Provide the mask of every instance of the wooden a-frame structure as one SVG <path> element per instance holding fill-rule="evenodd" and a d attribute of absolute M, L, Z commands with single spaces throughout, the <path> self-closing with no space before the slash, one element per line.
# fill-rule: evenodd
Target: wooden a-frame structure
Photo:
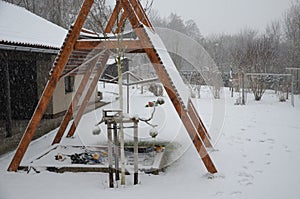
<path fill-rule="evenodd" d="M 20 142 L 15 154 L 9 166 L 8 171 L 17 171 L 25 153 L 39 124 L 60 78 L 70 75 L 81 73 L 83 77 L 80 84 L 66 113 L 52 144 L 59 143 L 72 117 L 74 108 L 79 104 L 79 101 L 82 97 L 82 102 L 67 134 L 67 138 L 71 136 L 75 133 L 76 127 L 84 113 L 85 109 L 101 75 L 103 72 L 111 51 L 121 46 L 128 53 L 145 53 L 148 57 L 154 68 L 170 99 L 189 135 L 208 172 L 213 173 L 218 172 L 207 151 L 207 147 L 212 147 L 209 135 L 191 100 L 187 99 L 185 103 L 183 98 L 180 94 L 176 84 L 179 79 L 172 79 L 172 75 L 168 72 L 167 67 L 169 63 L 174 64 L 170 57 L 166 56 L 159 50 L 161 43 L 139 0 L 117 0 L 116 5 L 105 29 L 104 35 L 111 33 L 120 33 L 123 28 L 125 21 L 128 19 L 137 38 L 133 40 L 123 39 L 121 44 L 115 39 L 100 38 L 95 39 L 82 37 L 81 33 L 97 36 L 92 32 L 82 28 L 86 20 L 94 1 L 92 0 L 85 0 L 82 5 L 81 9 L 75 22 L 69 31 L 67 35 L 50 73 L 50 77 L 29 123 Z M 92 73 L 93 77 L 88 87 L 87 85 Z M 117 21 L 117 26 L 114 32 L 112 31 Z M 83 95 L 84 88 L 87 88 L 87 92 Z"/>

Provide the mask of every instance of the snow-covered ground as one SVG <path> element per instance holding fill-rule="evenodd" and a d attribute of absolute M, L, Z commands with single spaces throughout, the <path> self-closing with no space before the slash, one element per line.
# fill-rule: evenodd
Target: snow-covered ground
<path fill-rule="evenodd" d="M 168 169 L 158 176 L 144 174 L 140 174 L 140 185 L 132 186 L 133 176 L 127 176 L 127 186 L 112 189 L 108 188 L 108 175 L 101 173 L 68 173 L 60 174 L 43 171 L 38 174 L 33 171 L 28 173 L 24 172 L 11 173 L 6 171 L 14 153 L 8 153 L 0 158 L 0 199 L 14 199 L 18 198 L 27 199 L 41 198 L 45 199 L 62 198 L 66 199 L 97 198 L 190 198 L 194 197 L 207 199 L 212 198 L 283 198 L 296 199 L 300 198 L 300 175 L 298 171 L 300 167 L 300 97 L 295 95 L 295 107 L 291 106 L 290 101 L 282 103 L 272 91 L 268 91 L 260 102 L 255 102 L 249 93 L 246 106 L 233 105 L 238 94 L 231 98 L 229 92 L 225 90 L 224 108 L 219 113 L 224 116 L 221 132 L 213 136 L 215 145 L 215 149 L 210 154 L 219 172 L 216 176 L 208 175 L 189 138 L 180 124 L 180 121 L 167 98 L 164 105 L 157 107 L 152 123 L 158 124 L 157 130 L 159 131 L 158 140 L 166 140 L 179 143 L 180 148 L 173 153 Z M 77 130 L 75 138 L 71 139 L 63 139 L 62 144 L 69 144 L 97 145 L 105 143 L 105 127 L 101 125 L 102 133 L 97 136 L 91 134 L 95 124 L 101 119 L 101 110 L 99 109 L 85 115 Z M 158 99 L 147 92 L 140 94 L 140 89 L 130 89 L 130 95 L 131 103 L 130 108 L 131 114 L 141 117 L 149 117 L 152 108 L 145 108 L 146 102 Z M 216 111 L 214 102 L 211 98 L 207 89 L 202 87 L 201 99 L 196 100 L 198 109 L 209 131 L 213 131 L 212 112 Z M 40 153 L 49 147 L 56 131 L 55 130 L 41 138 L 32 142 L 22 162 L 24 164 L 33 156 Z M 107 83 L 105 90 L 100 84 L 99 89 L 110 92 L 104 93 L 105 100 L 113 102 L 104 108 L 116 108 L 119 102 L 115 101 L 117 89 Z M 140 122 L 140 140 L 151 140 L 148 135 L 150 127 Z M 125 137 L 130 141 L 132 133 L 128 130 Z"/>

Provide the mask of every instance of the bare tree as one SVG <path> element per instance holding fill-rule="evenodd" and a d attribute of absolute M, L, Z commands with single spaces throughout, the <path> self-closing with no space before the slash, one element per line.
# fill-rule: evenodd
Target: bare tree
<path fill-rule="evenodd" d="M 289 10 L 285 13 L 284 18 L 284 28 L 287 42 L 289 49 L 289 54 L 288 52 L 289 60 L 288 66 L 293 67 L 299 67 L 300 59 L 300 8 L 300 2 L 299 0 L 295 0 L 292 4 Z"/>

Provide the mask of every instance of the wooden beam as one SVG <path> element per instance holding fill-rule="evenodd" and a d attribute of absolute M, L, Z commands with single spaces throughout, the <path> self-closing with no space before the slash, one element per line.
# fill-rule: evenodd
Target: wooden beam
<path fill-rule="evenodd" d="M 193 105 L 191 100 L 189 100 L 188 105 L 188 114 L 197 130 L 198 135 L 200 136 L 204 143 L 206 147 L 212 148 L 213 147 L 206 133 L 207 132 L 204 126 L 203 125 L 202 121 Z"/>
<path fill-rule="evenodd" d="M 114 25 L 116 22 L 121 9 L 120 2 L 120 0 L 118 0 L 117 2 L 116 0 L 116 5 L 109 20 L 107 25 L 104 31 L 106 33 L 111 33 Z"/>
<path fill-rule="evenodd" d="M 189 102 L 188 107 L 189 105 L 196 115 L 197 118 L 200 123 L 200 125 L 201 125 L 206 137 L 208 137 L 210 141 L 211 138 L 203 122 L 202 121 L 202 120 L 197 111 L 197 110 L 194 105 L 192 101 L 190 99 Z"/>
<path fill-rule="evenodd" d="M 139 19 L 144 25 L 153 29 L 153 27 L 146 14 L 145 11 L 142 6 L 139 0 L 129 0 L 131 4 L 133 7 L 133 8 Z"/>
<path fill-rule="evenodd" d="M 76 50 L 83 50 L 102 49 L 117 49 L 118 47 L 118 40 L 100 40 L 102 41 L 96 40 L 78 40 L 74 48 Z M 138 40 L 131 40 L 123 39 L 121 43 L 121 48 L 127 50 L 125 51 L 139 50 L 145 48 L 145 46 L 142 46 L 141 42 Z"/>
<path fill-rule="evenodd" d="M 118 0 L 123 2 L 121 4 L 123 8 L 128 13 L 128 17 L 129 21 L 131 24 L 133 29 L 139 28 L 141 24 L 140 25 L 140 20 L 139 20 L 137 15 L 133 9 L 131 4 L 130 4 L 128 0 Z"/>
<path fill-rule="evenodd" d="M 153 64 L 153 66 L 168 95 L 171 101 L 188 133 L 193 142 L 194 145 L 208 172 L 213 173 L 217 173 L 217 170 L 208 153 L 203 142 L 198 134 L 197 130 L 194 124 L 182 105 L 179 99 L 178 100 L 178 95 L 169 79 L 167 72 L 163 69 L 164 67 L 156 53 L 154 49 L 145 49 L 146 52 L 150 60 Z"/>
<path fill-rule="evenodd" d="M 82 79 L 73 99 L 69 106 L 69 107 L 62 121 L 55 137 L 52 143 L 52 145 L 60 142 L 63 135 L 68 125 L 68 124 L 72 117 L 74 107 L 77 107 L 78 104 L 83 92 L 86 87 L 88 81 L 99 59 L 101 55 L 102 54 L 97 54 L 99 55 L 94 56 L 90 62 L 90 66 L 89 68 Z"/>
<path fill-rule="evenodd" d="M 69 137 L 73 136 L 80 121 L 82 117 L 87 106 L 91 96 L 95 89 L 99 79 L 104 70 L 106 66 L 107 61 L 109 57 L 109 53 L 105 53 L 105 54 L 101 62 L 101 64 L 98 69 L 97 67 L 97 72 L 93 78 L 93 79 L 86 94 L 80 107 L 75 118 L 67 135 L 67 137 Z"/>
<path fill-rule="evenodd" d="M 79 14 L 76 20 L 74 26 L 70 30 L 65 40 L 64 44 L 56 61 L 54 65 L 52 73 L 47 83 L 45 88 L 32 117 L 26 129 L 22 138 L 15 154 L 8 168 L 8 171 L 17 171 L 18 167 L 19 166 L 28 147 L 44 113 L 52 95 L 70 55 L 77 40 L 81 29 L 86 19 L 91 7 L 93 3 L 93 0 L 85 0 L 82 6 Z"/>
<path fill-rule="evenodd" d="M 122 32 L 123 28 L 124 28 L 125 22 L 128 16 L 128 12 L 124 10 L 124 12 L 123 12 L 120 20 L 116 31 L 115 32 L 115 33 L 119 33 Z"/>

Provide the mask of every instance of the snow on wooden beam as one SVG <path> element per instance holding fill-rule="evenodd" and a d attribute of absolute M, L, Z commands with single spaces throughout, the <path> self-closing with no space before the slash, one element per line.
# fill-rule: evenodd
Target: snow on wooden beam
<path fill-rule="evenodd" d="M 139 0 L 129 0 L 129 1 L 133 8 L 140 21 L 146 26 L 153 29 L 153 27 L 146 14 Z"/>
<path fill-rule="evenodd" d="M 201 119 L 198 114 L 197 111 L 194 106 L 191 100 L 189 100 L 188 107 L 188 114 L 190 117 L 194 125 L 197 130 L 199 136 L 200 136 L 204 143 L 206 147 L 212 148 L 213 147 L 208 136 L 207 130 L 206 129 L 201 120 Z"/>

